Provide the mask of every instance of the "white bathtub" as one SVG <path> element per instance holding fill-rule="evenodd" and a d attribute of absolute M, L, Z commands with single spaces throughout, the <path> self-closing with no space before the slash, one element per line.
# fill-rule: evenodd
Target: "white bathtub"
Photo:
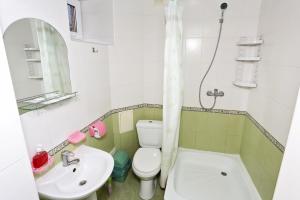
<path fill-rule="evenodd" d="M 167 183 L 164 199 L 167 200 L 261 200 L 259 195 L 239 156 L 235 155 L 218 153 L 193 150 L 180 148 L 174 167 L 171 169 Z"/>

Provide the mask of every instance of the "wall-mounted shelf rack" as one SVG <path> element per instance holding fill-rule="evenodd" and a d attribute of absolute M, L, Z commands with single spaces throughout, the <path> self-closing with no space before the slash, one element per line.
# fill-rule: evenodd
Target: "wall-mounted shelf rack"
<path fill-rule="evenodd" d="M 43 80 L 43 75 L 41 61 L 40 54 L 40 50 L 38 46 L 30 44 L 25 44 L 23 49 L 25 53 L 26 57 L 25 59 L 27 63 L 28 71 L 28 79 L 37 80 Z"/>
<path fill-rule="evenodd" d="M 39 80 L 44 78 L 41 76 L 28 76 L 28 79 L 39 79 Z"/>
<path fill-rule="evenodd" d="M 27 62 L 41 62 L 41 59 L 31 58 L 26 59 Z"/>
<path fill-rule="evenodd" d="M 20 111 L 30 111 L 40 109 L 46 107 L 46 106 L 54 104 L 77 96 L 77 92 L 69 93 L 60 93 L 56 91 L 54 92 L 46 93 L 30 97 L 17 100 L 18 107 Z"/>
<path fill-rule="evenodd" d="M 236 61 L 245 62 L 257 62 L 261 60 L 261 58 L 259 57 L 240 57 L 236 58 Z"/>
<path fill-rule="evenodd" d="M 40 51 L 39 48 L 31 47 L 26 47 L 25 46 L 24 51 Z"/>
<path fill-rule="evenodd" d="M 240 41 L 236 44 L 239 46 L 253 46 L 262 45 L 263 44 L 263 40 L 261 38 L 260 40 L 250 41 Z"/>
<path fill-rule="evenodd" d="M 252 83 L 244 82 L 234 81 L 233 84 L 238 87 L 247 88 L 256 88 L 257 86 L 257 84 L 256 83 Z"/>
<path fill-rule="evenodd" d="M 263 43 L 263 41 L 262 37 L 241 37 L 237 43 L 237 46 L 239 46 L 239 54 L 236 60 L 238 63 L 236 67 L 236 71 L 235 80 L 233 81 L 233 85 L 243 88 L 256 88 L 257 86 L 256 80 L 258 63 L 261 59 L 259 55 L 260 51 L 260 47 Z"/>

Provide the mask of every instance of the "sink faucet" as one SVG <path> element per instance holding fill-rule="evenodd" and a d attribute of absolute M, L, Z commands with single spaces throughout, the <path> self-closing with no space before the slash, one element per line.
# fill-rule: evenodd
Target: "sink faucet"
<path fill-rule="evenodd" d="M 62 150 L 61 157 L 63 164 L 63 166 L 66 167 L 72 164 L 76 164 L 80 162 L 80 159 L 78 158 L 76 158 L 72 160 L 70 160 L 70 157 L 74 157 L 74 153 L 70 151 L 66 150 L 64 150 L 63 152 Z"/>

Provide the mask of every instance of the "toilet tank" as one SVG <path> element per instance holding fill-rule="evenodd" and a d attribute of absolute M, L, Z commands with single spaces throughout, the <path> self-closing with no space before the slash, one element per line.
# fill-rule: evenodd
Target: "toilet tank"
<path fill-rule="evenodd" d="M 150 120 L 139 120 L 136 125 L 137 129 L 138 137 L 140 146 L 146 148 L 161 148 L 162 144 L 162 130 L 163 124 L 162 126 L 162 121 Z"/>

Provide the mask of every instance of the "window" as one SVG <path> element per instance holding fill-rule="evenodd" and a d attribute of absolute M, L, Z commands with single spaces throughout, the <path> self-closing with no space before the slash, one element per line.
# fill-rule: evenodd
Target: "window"
<path fill-rule="evenodd" d="M 72 32 L 77 32 L 77 25 L 76 10 L 75 6 L 71 5 L 72 4 L 67 4 L 68 6 L 68 12 L 69 26 L 69 30 Z"/>
<path fill-rule="evenodd" d="M 69 28 L 71 35 L 72 38 L 75 39 L 82 39 L 82 33 L 81 16 L 81 8 L 80 1 L 78 0 L 67 0 L 68 17 L 69 21 Z"/>

